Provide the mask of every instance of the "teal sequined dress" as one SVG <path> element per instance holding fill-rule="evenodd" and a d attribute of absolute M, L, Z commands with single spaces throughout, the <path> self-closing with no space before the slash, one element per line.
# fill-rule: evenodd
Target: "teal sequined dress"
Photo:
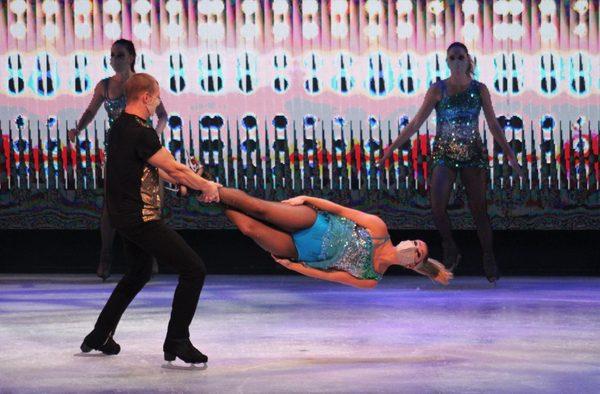
<path fill-rule="evenodd" d="M 359 279 L 369 279 L 380 280 L 383 276 L 376 272 L 373 266 L 373 255 L 374 245 L 370 234 L 366 229 L 345 218 L 325 212 L 318 212 L 316 222 L 309 228 L 292 234 L 298 253 L 298 260 L 310 267 L 324 271 L 344 271 Z"/>
<path fill-rule="evenodd" d="M 123 111 L 126 106 L 126 98 L 124 94 L 116 98 L 112 99 L 109 96 L 109 78 L 102 79 L 104 90 L 104 100 L 103 104 L 108 116 L 109 126 L 109 130 L 106 132 L 104 140 L 105 150 L 105 154 L 109 153 L 108 152 L 108 144 L 109 132 L 110 128 L 115 121 Z"/>
<path fill-rule="evenodd" d="M 442 93 L 442 98 L 436 105 L 437 126 L 432 155 L 434 166 L 439 165 L 451 168 L 487 168 L 488 162 L 483 150 L 483 143 L 478 128 L 478 120 L 482 105 L 479 83 L 473 79 L 467 89 L 454 95 L 448 95 L 446 81 L 440 81 Z"/>

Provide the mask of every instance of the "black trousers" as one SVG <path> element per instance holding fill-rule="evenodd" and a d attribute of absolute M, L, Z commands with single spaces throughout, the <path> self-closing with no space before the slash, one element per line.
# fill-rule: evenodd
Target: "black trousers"
<path fill-rule="evenodd" d="M 116 232 L 116 231 L 112 226 L 109 219 L 106 204 L 104 204 L 102 212 L 100 224 L 101 240 L 100 263 L 102 265 L 109 271 L 112 264 L 113 258 L 113 248 Z"/>
<path fill-rule="evenodd" d="M 153 256 L 162 261 L 171 265 L 179 275 L 179 279 L 173 299 L 171 316 L 166 337 L 168 339 L 178 339 L 189 338 L 189 326 L 194 316 L 200 294 L 206 275 L 206 269 L 201 259 L 179 234 L 165 225 L 163 221 L 150 221 L 130 227 L 117 228 L 117 232 L 122 236 L 125 251 L 130 267 L 128 271 L 115 288 L 99 316 L 95 326 L 95 334 L 104 339 L 114 332 L 122 315 L 130 303 L 151 277 Z"/>
<path fill-rule="evenodd" d="M 116 229 L 112 227 L 109 218 L 109 216 L 106 204 L 104 204 L 100 221 L 101 243 L 100 260 L 97 272 L 107 274 L 107 277 L 111 272 L 111 268 L 113 260 L 113 255 L 114 243 L 116 236 Z M 158 272 L 158 268 L 156 258 L 153 257 L 152 262 L 153 266 L 152 268 L 154 273 Z"/>

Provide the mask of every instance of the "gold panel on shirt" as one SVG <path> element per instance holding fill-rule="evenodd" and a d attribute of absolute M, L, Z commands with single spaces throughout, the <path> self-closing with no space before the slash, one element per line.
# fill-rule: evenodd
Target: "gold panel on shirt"
<path fill-rule="evenodd" d="M 140 193 L 143 203 L 142 214 L 142 218 L 144 222 L 152 221 L 160 219 L 161 206 L 160 183 L 158 169 L 148 164 L 147 163 L 144 167 L 141 179 Z"/>

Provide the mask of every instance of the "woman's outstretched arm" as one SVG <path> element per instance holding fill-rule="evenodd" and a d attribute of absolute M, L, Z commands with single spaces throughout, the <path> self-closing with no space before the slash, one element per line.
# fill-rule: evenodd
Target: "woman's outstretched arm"
<path fill-rule="evenodd" d="M 68 138 L 71 142 L 75 142 L 76 137 L 82 130 L 86 128 L 89 123 L 93 120 L 97 113 L 100 107 L 104 101 L 103 86 L 103 82 L 101 80 L 96 86 L 94 90 L 93 96 L 88 106 L 77 123 L 75 128 L 68 130 Z"/>
<path fill-rule="evenodd" d="M 273 256 L 274 260 L 278 263 L 287 268 L 309 277 L 343 284 L 363 289 L 374 288 L 379 283 L 375 280 L 367 279 L 358 279 L 344 271 L 323 271 L 309 267 L 301 263 L 296 263 L 286 259 L 281 259 Z"/>

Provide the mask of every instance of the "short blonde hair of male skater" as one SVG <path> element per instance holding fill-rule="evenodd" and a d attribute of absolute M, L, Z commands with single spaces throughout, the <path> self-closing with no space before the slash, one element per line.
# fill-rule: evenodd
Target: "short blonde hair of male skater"
<path fill-rule="evenodd" d="M 159 88 L 159 84 L 155 78 L 149 74 L 145 73 L 136 73 L 127 80 L 125 84 L 125 93 L 127 101 L 133 101 L 138 99 L 142 94 L 147 92 L 151 94 L 156 92 Z"/>

